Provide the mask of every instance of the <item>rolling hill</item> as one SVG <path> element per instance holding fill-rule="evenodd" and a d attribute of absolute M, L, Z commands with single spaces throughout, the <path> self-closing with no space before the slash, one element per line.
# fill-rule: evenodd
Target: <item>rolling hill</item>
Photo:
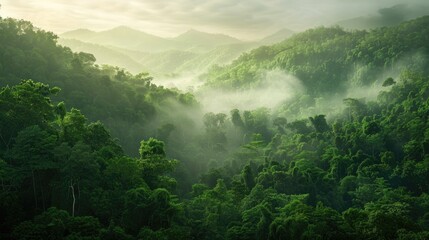
<path fill-rule="evenodd" d="M 98 65 L 107 64 L 120 67 L 126 69 L 132 73 L 136 74 L 142 72 L 146 71 L 149 69 L 143 65 L 126 54 L 106 46 L 90 43 L 79 41 L 80 40 L 60 38 L 58 41 L 59 44 L 70 47 L 74 52 L 87 52 L 92 54 L 96 57 Z"/>
<path fill-rule="evenodd" d="M 295 32 L 289 29 L 284 28 L 276 32 L 271 35 L 265 37 L 258 42 L 264 45 L 271 45 L 285 40 L 291 37 Z"/>
<path fill-rule="evenodd" d="M 347 31 L 339 27 L 320 27 L 297 34 L 285 41 L 271 46 L 263 46 L 246 53 L 229 65 L 209 71 L 206 76 L 207 86 L 234 89 L 242 89 L 258 87 L 264 77 L 264 72 L 277 69 L 298 77 L 310 93 L 315 94 L 340 92 L 351 85 L 356 86 L 370 85 L 385 74 L 398 74 L 400 70 L 409 67 L 420 69 L 424 62 L 419 56 L 428 54 L 429 44 L 429 15 L 393 27 L 376 29 L 371 31 Z"/>
<path fill-rule="evenodd" d="M 192 29 L 173 38 L 163 38 L 152 35 L 126 27 L 122 26 L 107 31 L 97 32 L 85 29 L 79 29 L 64 33 L 60 35 L 59 43 L 70 48 L 75 51 L 92 53 L 96 58 L 98 64 L 108 64 L 124 68 L 133 73 L 138 73 L 143 71 L 147 71 L 156 76 L 175 73 L 200 73 L 215 65 L 223 65 L 228 64 L 238 57 L 243 53 L 261 45 L 271 44 L 282 41 L 290 37 L 293 33 L 291 30 L 283 29 L 257 42 L 244 42 L 240 40 L 224 34 L 216 34 L 203 32 Z"/>

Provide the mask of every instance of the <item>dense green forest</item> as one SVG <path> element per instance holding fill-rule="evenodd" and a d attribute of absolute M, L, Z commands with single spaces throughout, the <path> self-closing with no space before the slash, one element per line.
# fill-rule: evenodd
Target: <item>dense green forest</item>
<path fill-rule="evenodd" d="M 355 31 L 349 32 L 337 27 L 328 28 L 321 27 L 297 34 L 282 42 L 274 45 L 261 47 L 244 54 L 231 64 L 223 67 L 215 66 L 206 75 L 208 85 L 217 87 L 237 89 L 255 87 L 263 78 L 264 70 L 280 68 L 298 77 L 305 86 L 310 94 L 316 95 L 331 94 L 344 91 L 348 86 L 359 86 L 373 83 L 376 77 L 388 71 L 392 74 L 396 71 L 407 69 L 420 70 L 425 61 L 424 55 L 428 53 L 428 46 L 429 30 L 425 26 L 429 20 L 424 17 L 412 21 L 406 22 L 397 26 L 381 28 L 369 31 Z"/>
<path fill-rule="evenodd" d="M 278 70 L 294 75 L 302 82 L 305 91 L 273 108 L 231 109 L 227 112 L 206 112 L 193 94 L 152 84 L 152 77 L 145 73 L 133 75 L 120 68 L 95 64 L 94 55 L 75 52 L 58 44 L 55 34 L 35 28 L 30 22 L 0 18 L 0 239 L 364 239 L 429 239 L 429 55 L 429 16 L 396 25 L 368 31 L 346 31 L 338 27 L 311 29 L 275 45 L 260 47 L 244 54 L 230 65 L 214 67 L 200 78 L 206 82 L 202 89 L 241 91 L 257 88 L 262 84 L 267 71 Z M 341 94 L 353 89 L 366 87 L 380 88 L 377 97 L 365 99 L 365 95 L 352 98 Z M 319 105 L 324 101 L 337 110 Z"/>

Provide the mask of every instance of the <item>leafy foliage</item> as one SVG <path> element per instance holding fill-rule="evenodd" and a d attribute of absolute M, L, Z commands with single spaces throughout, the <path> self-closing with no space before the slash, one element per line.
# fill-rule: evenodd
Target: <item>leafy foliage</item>
<path fill-rule="evenodd" d="M 275 69 L 280 69 L 298 77 L 302 82 L 311 96 L 343 92 L 348 86 L 347 79 L 355 86 L 359 86 L 372 84 L 375 78 L 383 71 L 395 71 L 395 68 L 412 68 L 413 70 L 422 69 L 422 59 L 419 54 L 427 56 L 428 52 L 428 25 L 429 19 L 427 16 L 393 27 L 376 29 L 369 32 L 365 31 L 358 31 L 348 32 L 338 27 L 329 28 L 321 27 L 296 34 L 283 42 L 270 46 L 264 46 L 253 50 L 241 56 L 231 64 L 222 67 L 214 66 L 204 77 L 207 81 L 208 86 L 221 88 L 244 89 L 256 87 L 264 81 L 264 71 Z"/>
<path fill-rule="evenodd" d="M 185 149 L 169 150 L 163 141 L 153 138 L 140 138 L 139 158 L 127 156 L 101 122 L 90 123 L 84 111 L 72 108 L 68 111 L 64 102 L 54 105 L 50 97 L 62 97 L 58 90 L 44 83 L 28 80 L 0 88 L 0 237 L 6 239 L 426 239 L 429 235 L 429 123 L 429 77 L 425 71 L 418 71 L 410 66 L 396 79 L 387 81 L 376 101 L 368 102 L 353 98 L 343 99 L 344 114 L 329 117 L 323 114 L 308 116 L 304 119 L 290 120 L 265 108 L 242 111 L 234 108 L 229 116 L 223 113 L 208 113 L 202 116 L 204 131 L 180 146 Z M 363 53 L 348 52 L 362 61 L 372 61 L 376 69 L 409 50 L 402 41 L 425 47 L 426 28 L 421 26 L 428 18 L 421 18 L 396 27 L 376 30 L 370 33 L 361 32 L 349 33 L 337 28 L 311 30 L 273 47 L 291 44 L 295 40 L 334 54 L 344 51 L 342 44 L 350 44 Z M 144 92 L 142 101 L 159 110 L 173 111 L 166 102 L 181 95 L 176 92 L 151 85 L 145 73 L 134 77 L 118 70 L 116 79 L 110 82 L 112 92 L 119 88 L 130 93 Z M 73 54 L 57 47 L 52 37 L 47 39 L 51 54 L 58 52 L 70 57 L 69 61 L 56 62 L 55 70 L 37 73 L 49 80 L 56 71 L 99 79 L 102 70 L 91 64 L 93 57 L 83 54 Z M 41 37 L 50 35 L 33 29 L 29 23 L 5 19 L 0 26 L 13 31 L 0 36 L 1 41 L 22 46 L 38 45 Z M 314 67 L 324 62 L 317 58 L 311 59 L 315 51 L 295 50 L 304 55 L 286 57 L 281 61 L 301 61 Z M 175 188 L 187 180 L 186 176 L 199 167 L 200 179 L 188 192 L 182 193 Z M 364 36 L 365 44 L 376 45 L 382 40 L 391 51 L 383 48 L 365 52 L 361 41 L 340 41 L 344 36 Z M 186 138 L 174 138 L 176 129 L 164 122 L 163 127 L 153 126 L 156 133 L 172 142 L 180 141 Z M 183 166 L 179 161 L 171 159 L 169 151 L 190 152 L 196 164 Z M 268 62 L 277 56 L 271 53 L 271 46 L 253 51 L 252 58 Z M 14 82 L 17 74 L 36 73 L 38 68 L 22 66 L 22 71 L 11 72 L 14 66 L 11 60 L 8 78 Z M 297 63 L 296 71 L 311 77 L 315 72 Z M 328 68 L 326 74 L 334 76 L 338 70 Z M 324 88 L 316 84 L 314 90 L 320 91 Z M 134 80 L 140 83 L 134 85 L 125 82 Z M 424 33 L 415 35 L 418 28 Z M 382 31 L 390 39 L 379 35 Z M 397 32 L 409 35 L 395 36 Z M 0 45 L 2 51 L 9 45 Z M 33 63 L 43 64 L 40 59 Z M 338 43 L 337 48 L 330 41 Z"/>
<path fill-rule="evenodd" d="M 116 67 L 96 65 L 94 56 L 87 53 L 73 53 L 70 49 L 57 44 L 57 36 L 34 27 L 30 22 L 11 19 L 0 19 L 0 86 L 16 86 L 24 79 L 31 79 L 35 81 L 57 86 L 63 89 L 53 100 L 65 100 L 68 106 L 80 109 L 88 119 L 95 121 L 100 120 L 111 129 L 112 135 L 120 139 L 125 151 L 137 156 L 138 142 L 142 136 L 148 138 L 154 132 L 153 128 L 145 127 L 158 118 L 163 118 L 167 121 L 174 122 L 172 117 L 165 112 L 161 111 L 162 108 L 181 106 L 185 109 L 197 103 L 191 96 L 169 89 L 157 86 L 151 83 L 151 77 L 146 74 L 138 74 L 134 76 Z M 45 98 L 39 99 L 26 99 L 33 104 L 35 108 L 28 108 L 26 112 L 22 111 L 22 115 L 33 116 L 26 119 L 40 119 L 33 115 L 43 110 Z M 48 89 L 40 89 L 40 95 L 48 95 Z M 25 94 L 26 85 L 19 85 L 22 90 L 20 94 Z M 8 141 L 10 136 L 4 136 L 4 141 Z M 24 124 L 26 123 L 14 122 L 9 124 Z M 58 92 L 58 88 L 51 90 Z M 18 115 L 20 110 L 16 109 Z"/>

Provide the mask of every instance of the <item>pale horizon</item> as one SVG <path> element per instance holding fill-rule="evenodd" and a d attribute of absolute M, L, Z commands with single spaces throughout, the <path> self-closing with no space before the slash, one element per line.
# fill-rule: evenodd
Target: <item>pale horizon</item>
<path fill-rule="evenodd" d="M 429 5 L 425 0 L 383 0 L 379 1 L 365 0 L 359 2 L 335 0 L 320 1 L 308 0 L 301 1 L 295 0 L 272 0 L 268 1 L 250 0 L 241 0 L 233 2 L 229 0 L 206 1 L 202 3 L 191 0 L 179 0 L 174 2 L 155 0 L 146 1 L 132 0 L 121 2 L 110 0 L 87 1 L 83 0 L 76 0 L 72 2 L 65 0 L 3 0 L 1 3 L 0 16 L 22 19 L 30 21 L 37 27 L 59 34 L 78 29 L 86 29 L 98 32 L 108 30 L 120 26 L 126 26 L 153 35 L 171 38 L 179 35 L 191 29 L 203 32 L 225 34 L 243 40 L 256 40 L 285 28 L 294 31 L 302 31 L 309 28 L 323 25 L 328 26 L 342 20 L 364 16 L 375 16 L 380 8 L 387 8 L 400 4 L 405 4 L 409 7 L 424 9 Z"/>

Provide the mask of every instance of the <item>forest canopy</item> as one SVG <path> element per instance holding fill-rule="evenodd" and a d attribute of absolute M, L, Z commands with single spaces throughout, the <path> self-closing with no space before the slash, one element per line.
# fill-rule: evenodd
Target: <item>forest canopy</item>
<path fill-rule="evenodd" d="M 429 239 L 429 83 L 428 68 L 429 20 L 427 16 L 394 26 L 365 31 L 347 31 L 338 27 L 310 29 L 278 44 L 260 47 L 244 54 L 230 65 L 214 67 L 201 78 L 206 80 L 204 88 L 219 89 L 241 89 L 257 88 L 264 71 L 276 69 L 298 76 L 306 91 L 275 108 L 232 109 L 228 112 L 206 112 L 193 94 L 155 85 L 151 76 L 145 73 L 133 75 L 117 67 L 96 65 L 94 56 L 88 53 L 76 53 L 58 44 L 54 34 L 36 28 L 28 21 L 0 18 L 0 238 L 9 239 L 297 239 Z M 305 109 L 316 107 L 321 98 L 343 92 L 349 87 L 376 86 L 379 90 L 375 99 L 353 98 L 334 99 L 338 111 L 305 115 Z"/>

